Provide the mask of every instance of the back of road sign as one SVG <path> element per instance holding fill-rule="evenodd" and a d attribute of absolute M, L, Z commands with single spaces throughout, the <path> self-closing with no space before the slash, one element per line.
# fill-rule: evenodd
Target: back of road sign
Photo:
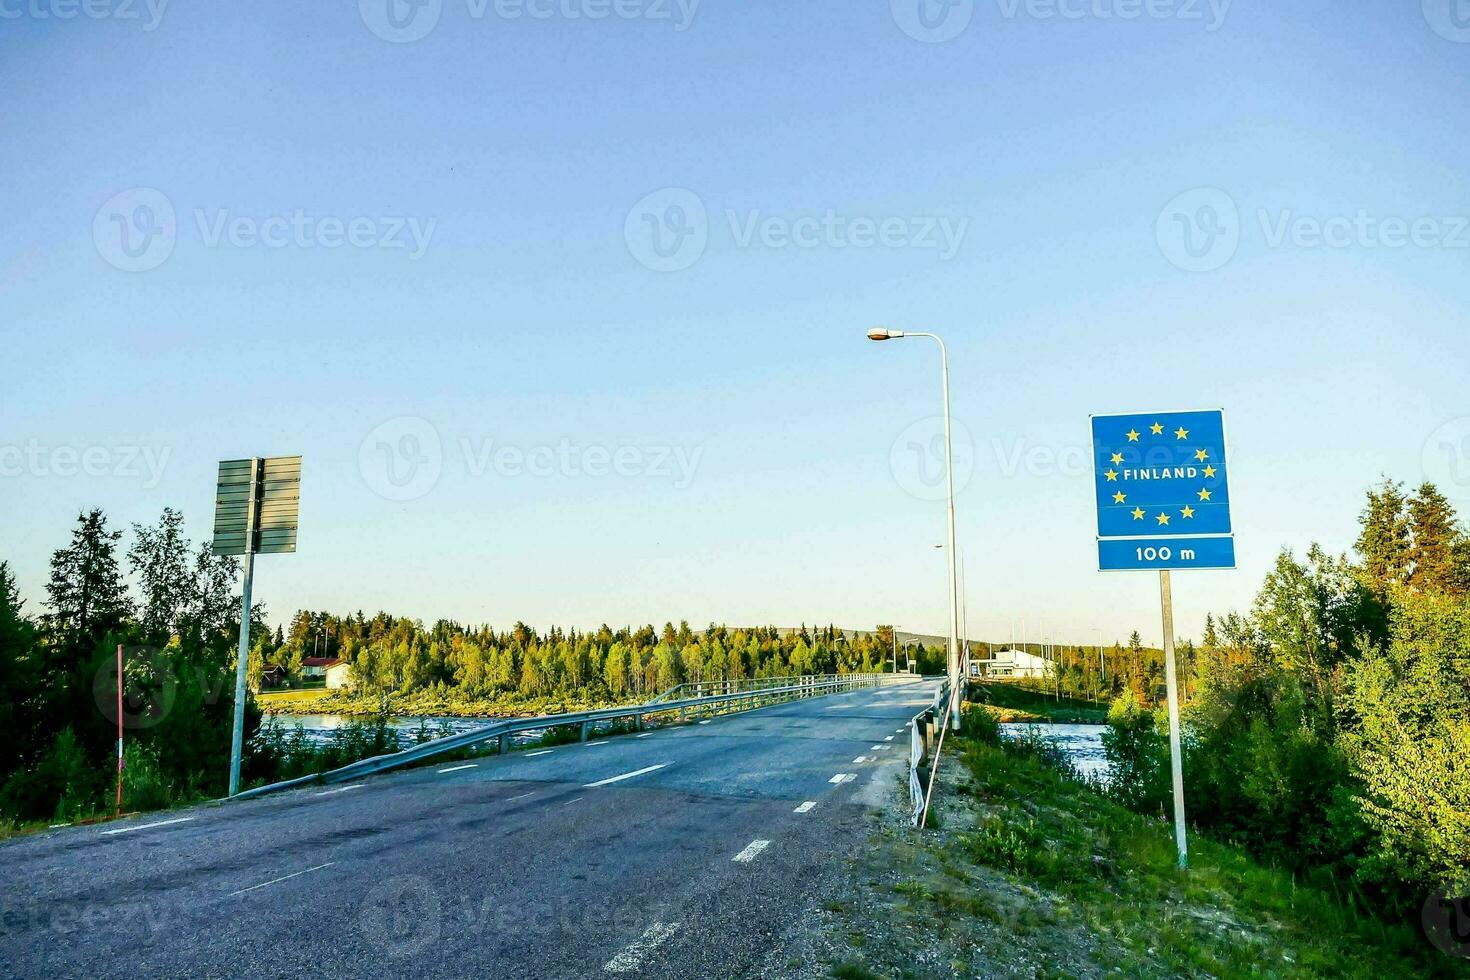
<path fill-rule="evenodd" d="M 1235 567 L 1223 414 L 1221 410 L 1092 416 L 1099 566 L 1101 570 L 1155 570 Z"/>
<path fill-rule="evenodd" d="M 227 555 L 293 553 L 296 549 L 301 469 L 301 456 L 224 461 L 219 464 L 213 549 L 216 554 Z"/>

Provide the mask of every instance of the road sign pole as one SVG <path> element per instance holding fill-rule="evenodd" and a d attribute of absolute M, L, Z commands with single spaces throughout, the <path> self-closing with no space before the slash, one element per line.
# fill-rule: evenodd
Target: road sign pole
<path fill-rule="evenodd" d="M 117 687 L 117 723 L 116 766 L 116 814 L 120 815 L 122 811 L 123 788 L 124 752 L 123 694 L 124 675 L 123 670 L 123 649 L 120 643 L 116 651 Z"/>
<path fill-rule="evenodd" d="M 1177 686 L 1171 584 L 1169 569 L 1159 571 L 1163 625 L 1169 735 L 1172 778 L 1175 834 L 1179 867 L 1187 869 L 1188 863 L 1181 753 L 1180 716 Z"/>
<path fill-rule="evenodd" d="M 234 796 L 239 792 L 243 745 L 252 596 L 253 562 L 254 554 L 248 551 L 243 555 L 244 571 L 241 619 L 238 649 L 229 784 L 229 795 Z"/>

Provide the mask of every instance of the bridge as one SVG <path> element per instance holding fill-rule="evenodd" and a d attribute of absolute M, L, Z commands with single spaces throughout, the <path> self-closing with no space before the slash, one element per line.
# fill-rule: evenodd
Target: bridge
<path fill-rule="evenodd" d="M 85 827 L 72 827 L 0 845 L 8 904 L 0 921 L 0 974 L 34 976 L 253 976 L 350 975 L 556 977 L 598 976 L 723 977 L 759 971 L 779 954 L 783 934 L 808 908 L 823 879 L 839 872 L 841 855 L 864 845 L 867 810 L 905 791 L 909 757 L 908 720 L 934 700 L 938 682 L 905 678 L 897 683 L 783 702 L 755 710 L 572 744 L 440 763 Z"/>

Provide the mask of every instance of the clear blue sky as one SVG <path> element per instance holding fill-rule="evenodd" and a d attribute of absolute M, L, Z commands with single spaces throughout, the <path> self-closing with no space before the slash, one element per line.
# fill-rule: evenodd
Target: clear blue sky
<path fill-rule="evenodd" d="M 1073 640 L 1160 631 L 1153 577 L 1097 573 L 1087 449 L 1089 413 L 1222 406 L 1228 411 L 1240 570 L 1176 577 L 1179 631 L 1195 635 L 1206 611 L 1245 606 L 1279 547 L 1349 548 L 1365 487 L 1379 476 L 1462 478 L 1445 489 L 1470 506 L 1470 459 L 1444 455 L 1467 433 L 1470 79 L 1469 33 L 1413 4 L 1249 3 L 1123 19 L 1130 0 L 1068 2 L 1069 18 L 1009 0 L 981 0 L 953 39 L 918 41 L 904 0 L 698 3 L 621 0 L 623 15 L 591 20 L 599 0 L 557 0 L 546 18 L 500 16 L 490 5 L 443 0 L 423 38 L 391 43 L 375 0 L 291 6 L 168 4 L 158 19 L 56 19 L 57 0 L 16 0 L 1 23 L 0 321 L 7 364 L 1 398 L 0 548 L 37 609 L 49 557 L 81 507 L 102 506 L 120 526 L 179 506 L 196 538 L 208 535 L 216 461 L 251 454 L 305 456 L 300 553 L 260 559 L 257 593 L 276 619 L 301 606 L 532 624 L 888 622 L 931 632 L 945 628 L 943 518 L 907 446 L 938 410 L 937 357 L 927 342 L 866 343 L 868 325 L 935 330 L 950 342 L 955 413 L 973 435 L 975 470 L 958 499 L 972 633 L 1001 634 L 1022 617 Z M 630 476 L 534 475 L 476 462 L 481 447 L 555 448 L 627 447 Z M 1238 247 L 1192 255 L 1171 239 L 1173 199 L 1234 206 Z M 677 187 L 706 213 L 657 211 L 667 228 L 695 228 L 671 271 L 656 271 L 638 201 Z M 123 253 L 115 216 L 157 229 L 171 252 Z M 403 488 L 386 478 L 379 444 L 432 460 Z M 1419 243 L 1387 248 L 1372 229 L 1385 219 L 1426 220 Z M 364 217 L 364 243 L 388 237 L 408 247 L 304 245 Z M 953 252 L 923 246 L 925 218 L 962 233 Z M 1327 246 L 1311 225 L 1368 217 Z M 68 475 L 66 449 L 93 450 L 93 474 Z M 893 239 L 872 246 L 860 225 L 892 220 Z M 698 463 L 686 482 L 659 446 Z M 156 482 L 129 446 L 165 462 Z M 421 255 L 395 218 L 428 233 Z M 422 422 L 443 447 L 426 453 Z"/>

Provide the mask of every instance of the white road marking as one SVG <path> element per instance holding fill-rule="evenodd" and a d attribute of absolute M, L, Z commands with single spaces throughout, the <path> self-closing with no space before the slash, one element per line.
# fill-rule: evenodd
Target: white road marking
<path fill-rule="evenodd" d="M 652 772 L 667 767 L 668 763 L 651 766 L 584 785 L 584 788 L 593 788 L 607 785 Z"/>
<path fill-rule="evenodd" d="M 579 801 L 585 797 L 577 797 L 567 801 L 562 805 L 566 806 Z"/>
<path fill-rule="evenodd" d="M 891 735 L 884 738 L 885 742 L 890 742 L 894 740 L 895 736 Z"/>
<path fill-rule="evenodd" d="M 697 723 L 700 725 L 707 725 L 711 723 L 711 720 L 703 720 Z"/>
<path fill-rule="evenodd" d="M 476 768 L 478 764 L 470 763 L 441 769 L 437 771 L 440 774 L 444 774 L 456 772 L 468 769 Z"/>
<path fill-rule="evenodd" d="M 865 756 L 859 756 L 853 760 L 853 764 L 864 764 L 867 760 Z"/>
<path fill-rule="evenodd" d="M 333 795 L 363 787 L 367 784 L 353 784 L 312 794 L 315 796 L 322 796 Z"/>
<path fill-rule="evenodd" d="M 748 845 L 738 854 L 732 858 L 733 861 L 743 863 L 749 863 L 767 847 L 771 842 L 768 840 L 755 840 Z"/>
<path fill-rule="evenodd" d="M 806 801 L 796 807 L 793 812 L 796 813 L 806 813 L 813 809 L 816 805 L 816 801 Z"/>
<path fill-rule="evenodd" d="M 885 744 L 886 745 L 881 745 L 873 747 L 878 751 L 885 751 L 891 747 Z"/>
<path fill-rule="evenodd" d="M 103 831 L 102 835 L 113 835 L 177 824 L 193 820 L 193 817 L 182 817 L 140 825 L 121 827 Z"/>
<path fill-rule="evenodd" d="M 645 931 L 641 937 L 605 964 L 604 971 L 612 973 L 629 973 L 637 971 L 641 966 L 645 957 L 677 931 L 678 923 L 668 924 L 655 922 Z"/>
<path fill-rule="evenodd" d="M 526 798 L 534 795 L 534 792 L 528 792 L 514 797 L 509 798 L 506 802 L 510 802 Z"/>
<path fill-rule="evenodd" d="M 649 737 L 656 733 L 652 732 L 645 732 L 639 734 L 634 737 L 637 738 L 642 738 Z"/>
<path fill-rule="evenodd" d="M 232 892 L 227 898 L 242 894 L 277 883 L 331 866 L 336 862 L 328 862 L 323 864 L 255 885 Z"/>
<path fill-rule="evenodd" d="M 600 740 L 596 741 L 590 741 L 584 744 L 589 747 L 608 744 L 606 740 Z"/>
<path fill-rule="evenodd" d="M 870 747 L 870 751 L 878 751 L 883 750 L 884 746 L 876 744 Z"/>
<path fill-rule="evenodd" d="M 856 778 L 856 774 L 844 773 L 838 773 L 829 780 L 829 783 L 836 784 L 841 784 Z"/>
<path fill-rule="evenodd" d="M 527 753 L 525 757 L 532 757 L 541 756 L 547 754 L 549 754 L 554 750 L 548 749 L 536 751 Z"/>

